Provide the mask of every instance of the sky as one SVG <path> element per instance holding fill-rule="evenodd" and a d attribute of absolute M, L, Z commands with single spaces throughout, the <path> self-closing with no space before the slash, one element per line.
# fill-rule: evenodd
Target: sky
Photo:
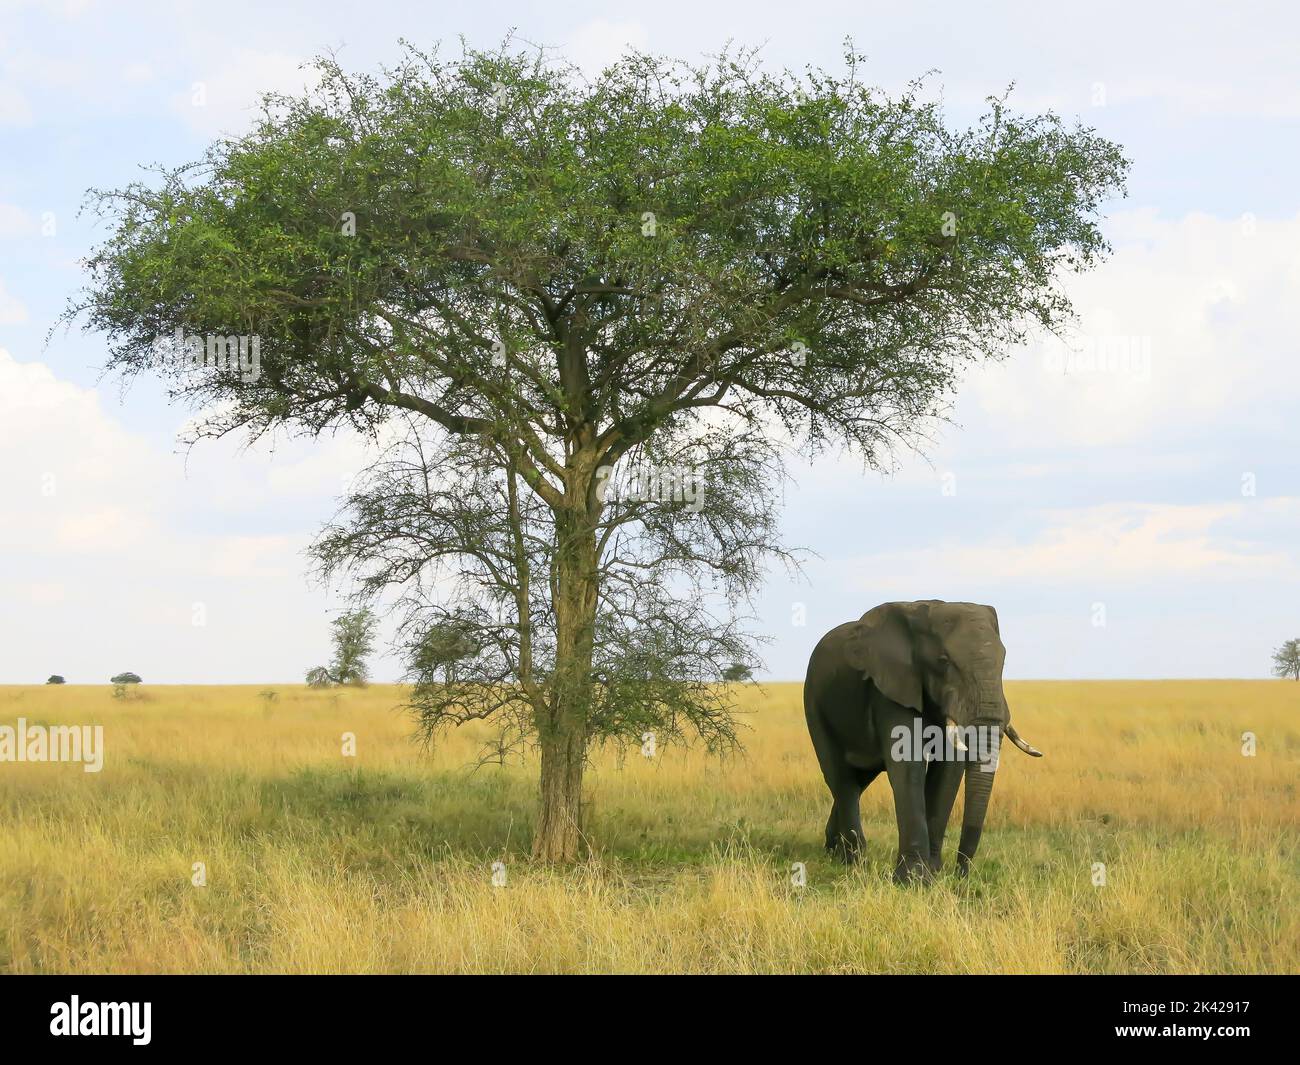
<path fill-rule="evenodd" d="M 1128 198 L 1107 204 L 1105 228 L 1114 252 L 1097 270 L 1066 282 L 1079 316 L 1068 344 L 1035 342 L 966 373 L 948 423 L 934 426 L 925 454 L 900 454 L 892 471 L 868 471 L 848 460 L 792 461 L 783 520 L 786 543 L 814 552 L 796 578 L 774 570 L 753 606 L 769 679 L 799 679 L 819 635 L 886 600 L 933 598 L 986 602 L 998 607 L 1010 678 L 1264 677 L 1281 641 L 1300 635 L 1300 192 L 1300 79 L 1295 76 L 1300 16 L 1292 4 L 924 4 L 723 2 L 616 7 L 607 4 L 189 3 L 0 0 L 0 683 L 37 683 L 53 672 L 89 684 L 128 668 L 154 683 L 288 683 L 329 657 L 329 625 L 347 590 L 313 584 L 304 551 L 364 459 L 359 443 L 346 436 L 247 448 L 229 440 L 182 450 L 176 438 L 191 412 L 168 405 L 156 382 L 103 379 L 104 338 L 50 327 L 83 282 L 80 262 L 105 232 L 91 213 L 78 213 L 88 187 L 113 187 L 198 157 L 213 137 L 245 129 L 259 91 L 304 88 L 304 61 L 329 49 L 349 68 L 371 70 L 397 57 L 400 44 L 495 47 L 512 28 L 517 40 L 552 48 L 593 73 L 629 48 L 698 60 L 731 43 L 756 47 L 770 67 L 841 69 L 845 37 L 870 58 L 866 76 L 891 93 L 924 73 L 955 126 L 975 121 L 987 96 L 1005 92 L 1020 111 L 1053 110 L 1120 143 L 1133 162 Z M 376 680 L 398 680 L 402 664 L 386 650 L 374 660 Z"/>

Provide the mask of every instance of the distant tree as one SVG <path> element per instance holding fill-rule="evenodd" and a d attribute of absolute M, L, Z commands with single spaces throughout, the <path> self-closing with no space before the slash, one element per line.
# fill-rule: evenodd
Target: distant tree
<path fill-rule="evenodd" d="M 52 675 L 47 679 L 46 684 L 53 684 L 60 685 L 65 683 L 65 678 L 60 675 Z"/>
<path fill-rule="evenodd" d="M 1273 671 L 1276 676 L 1300 681 L 1300 639 L 1290 639 L 1274 652 L 1273 659 Z"/>
<path fill-rule="evenodd" d="M 722 676 L 725 681 L 732 682 L 746 682 L 752 680 L 752 668 L 743 663 L 731 663 L 723 672 Z"/>
<path fill-rule="evenodd" d="M 368 680 L 368 666 L 366 659 L 372 653 L 378 619 L 367 607 L 360 610 L 342 614 L 333 622 L 335 650 L 335 656 L 329 671 L 331 677 L 336 683 L 362 686 Z"/>
<path fill-rule="evenodd" d="M 309 670 L 306 675 L 306 682 L 309 687 L 319 689 L 328 687 L 334 682 L 328 669 L 322 666 L 318 666 Z"/>
<path fill-rule="evenodd" d="M 111 677 L 110 682 L 113 686 L 113 696 L 117 699 L 126 699 L 128 686 L 142 683 L 140 676 L 131 672 L 123 672 Z"/>

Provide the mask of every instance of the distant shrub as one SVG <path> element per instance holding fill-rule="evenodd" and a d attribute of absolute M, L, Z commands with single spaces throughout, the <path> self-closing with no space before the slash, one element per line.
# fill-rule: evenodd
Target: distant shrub
<path fill-rule="evenodd" d="M 127 695 L 127 689 L 129 685 L 137 685 L 142 683 L 140 676 L 131 672 L 123 672 L 112 677 L 110 682 L 114 685 L 113 696 L 118 699 L 125 699 Z"/>
<path fill-rule="evenodd" d="M 327 688 L 334 682 L 329 671 L 325 667 L 319 666 L 309 670 L 306 675 L 306 682 L 309 687 L 314 688 Z"/>
<path fill-rule="evenodd" d="M 60 685 L 66 683 L 64 677 L 56 674 L 49 677 L 45 683 L 48 685 Z"/>
<path fill-rule="evenodd" d="M 272 716 L 273 708 L 279 697 L 278 691 L 271 689 L 263 689 L 258 693 L 263 705 L 263 715 L 268 719 Z"/>
<path fill-rule="evenodd" d="M 724 670 L 722 675 L 724 680 L 730 682 L 746 682 L 752 680 L 752 671 L 750 667 L 742 663 L 733 663 Z"/>

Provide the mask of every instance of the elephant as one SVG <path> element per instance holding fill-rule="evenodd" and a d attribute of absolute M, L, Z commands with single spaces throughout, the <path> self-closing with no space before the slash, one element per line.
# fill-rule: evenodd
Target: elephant
<path fill-rule="evenodd" d="M 826 829 L 826 847 L 850 864 L 858 860 L 864 839 L 860 816 L 860 795 L 883 769 L 891 785 L 898 828 L 898 851 L 893 878 L 898 882 L 929 879 L 940 870 L 943 840 L 960 783 L 965 779 L 965 804 L 958 850 L 958 875 L 967 875 L 980 840 L 1004 735 L 1025 754 L 1042 756 L 1013 729 L 1002 683 L 1005 653 L 995 609 L 981 604 L 927 600 L 885 603 L 825 634 L 811 654 L 804 687 L 805 714 L 810 736 L 833 803 Z"/>

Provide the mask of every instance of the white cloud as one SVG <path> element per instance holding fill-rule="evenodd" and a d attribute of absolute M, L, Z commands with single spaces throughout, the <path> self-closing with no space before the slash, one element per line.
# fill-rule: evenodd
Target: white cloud
<path fill-rule="evenodd" d="M 160 464 L 142 443 L 105 415 L 96 393 L 59 380 L 43 363 L 19 363 L 0 348 L 0 452 L 8 457 L 0 471 L 0 488 L 10 503 L 0 514 L 0 553 L 110 550 L 122 546 L 127 537 L 144 535 L 159 494 L 155 491 L 162 472 Z M 121 512 L 130 500 L 130 515 Z"/>
<path fill-rule="evenodd" d="M 62 556 L 73 553 L 87 553 L 100 555 L 119 552 L 148 539 L 156 531 L 151 517 L 126 504 L 119 504 L 78 511 L 56 519 L 53 540 L 49 545 Z"/>
<path fill-rule="evenodd" d="M 1300 89 L 1290 77 L 1244 71 L 1231 81 L 1212 77 L 1196 80 L 1173 73 L 1139 78 L 1097 76 L 1096 72 L 1063 80 L 1053 71 L 1032 80 L 1039 87 L 1032 92 L 1018 86 L 1011 94 L 1010 105 L 1026 112 L 1051 111 L 1067 115 L 1080 115 L 1094 123 L 1109 110 L 1153 103 L 1181 118 L 1224 117 L 1282 119 L 1300 117 Z M 988 97 L 1002 91 L 987 81 L 957 80 L 945 83 L 935 78 L 935 96 L 941 83 L 943 99 L 982 111 Z"/>
<path fill-rule="evenodd" d="M 1300 498 L 1276 498 L 1220 504 L 1144 504 L 1110 503 L 1087 507 L 1025 513 L 1018 526 L 1040 521 L 1045 528 L 1030 541 L 1005 538 L 976 543 L 966 539 L 849 559 L 837 565 L 847 582 L 876 591 L 888 586 L 905 598 L 916 598 L 918 588 L 957 588 L 1002 583 L 1026 588 L 1051 584 L 1121 582 L 1129 586 L 1172 579 L 1194 580 L 1198 583 L 1255 579 L 1295 580 L 1300 574 L 1300 563 L 1293 548 L 1282 548 L 1258 539 L 1259 515 L 1300 531 Z M 959 598 L 955 592 L 941 597 Z"/>
<path fill-rule="evenodd" d="M 74 681 L 101 680 L 127 667 L 156 682 L 291 680 L 328 653 L 326 593 L 308 586 L 303 549 L 330 509 L 328 502 L 297 496 L 300 507 L 278 507 L 285 493 L 269 485 L 269 460 L 247 452 L 235 459 L 232 446 L 199 447 L 185 459 L 135 433 L 106 411 L 97 392 L 61 380 L 43 363 L 20 363 L 0 348 L 0 499 L 0 587 L 10 587 L 28 604 L 25 610 L 0 613 L 0 644 L 6 648 L 4 681 L 39 680 L 54 671 Z M 231 517 L 235 498 L 244 504 L 244 511 Z"/>
<path fill-rule="evenodd" d="M 0 325 L 16 325 L 25 323 L 29 318 L 25 306 L 15 297 L 8 292 L 3 279 L 0 279 Z"/>
<path fill-rule="evenodd" d="M 30 235 L 36 231 L 36 224 L 33 218 L 24 210 L 16 205 L 8 203 L 0 203 L 0 238 L 10 238 Z"/>
<path fill-rule="evenodd" d="M 0 126 L 25 127 L 31 125 L 33 118 L 31 106 L 26 94 L 14 86 L 0 83 Z"/>
<path fill-rule="evenodd" d="M 201 71 L 189 86 L 172 98 L 172 108 L 192 129 L 205 136 L 242 133 L 256 120 L 260 97 L 267 92 L 294 94 L 317 83 L 320 78 L 314 69 L 303 68 L 301 57 L 279 52 L 261 52 L 246 48 L 237 48 L 223 67 Z"/>
<path fill-rule="evenodd" d="M 16 13 L 28 8 L 35 8 L 45 13 L 69 19 L 79 18 L 97 5 L 97 0 L 5 0 L 0 5 L 0 13 Z"/>
<path fill-rule="evenodd" d="M 969 376 L 970 400 L 991 418 L 1009 446 L 1117 444 L 1144 438 L 1171 423 L 1239 422 L 1250 407 L 1300 388 L 1300 219 L 1220 219 L 1197 213 L 1167 221 L 1148 211 L 1118 213 L 1111 224 L 1115 254 L 1101 268 L 1066 283 L 1081 319 L 1069 342 L 1080 357 L 1063 360 L 1061 348 L 1047 337 L 1003 363 L 984 367 Z"/>
<path fill-rule="evenodd" d="M 308 564 L 301 554 L 305 545 L 301 536 L 272 535 L 268 536 L 224 536 L 204 562 L 206 566 L 216 576 L 240 578 L 256 577 L 299 578 Z"/>
<path fill-rule="evenodd" d="M 1104 83 L 1107 107 L 1151 100 L 1160 101 L 1184 116 L 1247 116 L 1271 118 L 1294 118 L 1300 115 L 1300 90 L 1293 79 L 1258 70 L 1243 70 L 1240 77 L 1231 80 L 1213 77 L 1197 80 L 1174 76 L 1122 79 Z"/>
<path fill-rule="evenodd" d="M 55 605 L 63 603 L 67 598 L 68 590 L 65 584 L 56 581 L 54 582 L 44 582 L 30 583 L 25 586 L 28 600 L 35 605 Z"/>
<path fill-rule="evenodd" d="M 564 49 L 565 56 L 589 76 L 596 76 L 607 66 L 617 61 L 629 50 L 646 50 L 650 36 L 642 23 L 634 21 L 615 22 L 602 18 L 583 24 L 571 35 Z"/>

